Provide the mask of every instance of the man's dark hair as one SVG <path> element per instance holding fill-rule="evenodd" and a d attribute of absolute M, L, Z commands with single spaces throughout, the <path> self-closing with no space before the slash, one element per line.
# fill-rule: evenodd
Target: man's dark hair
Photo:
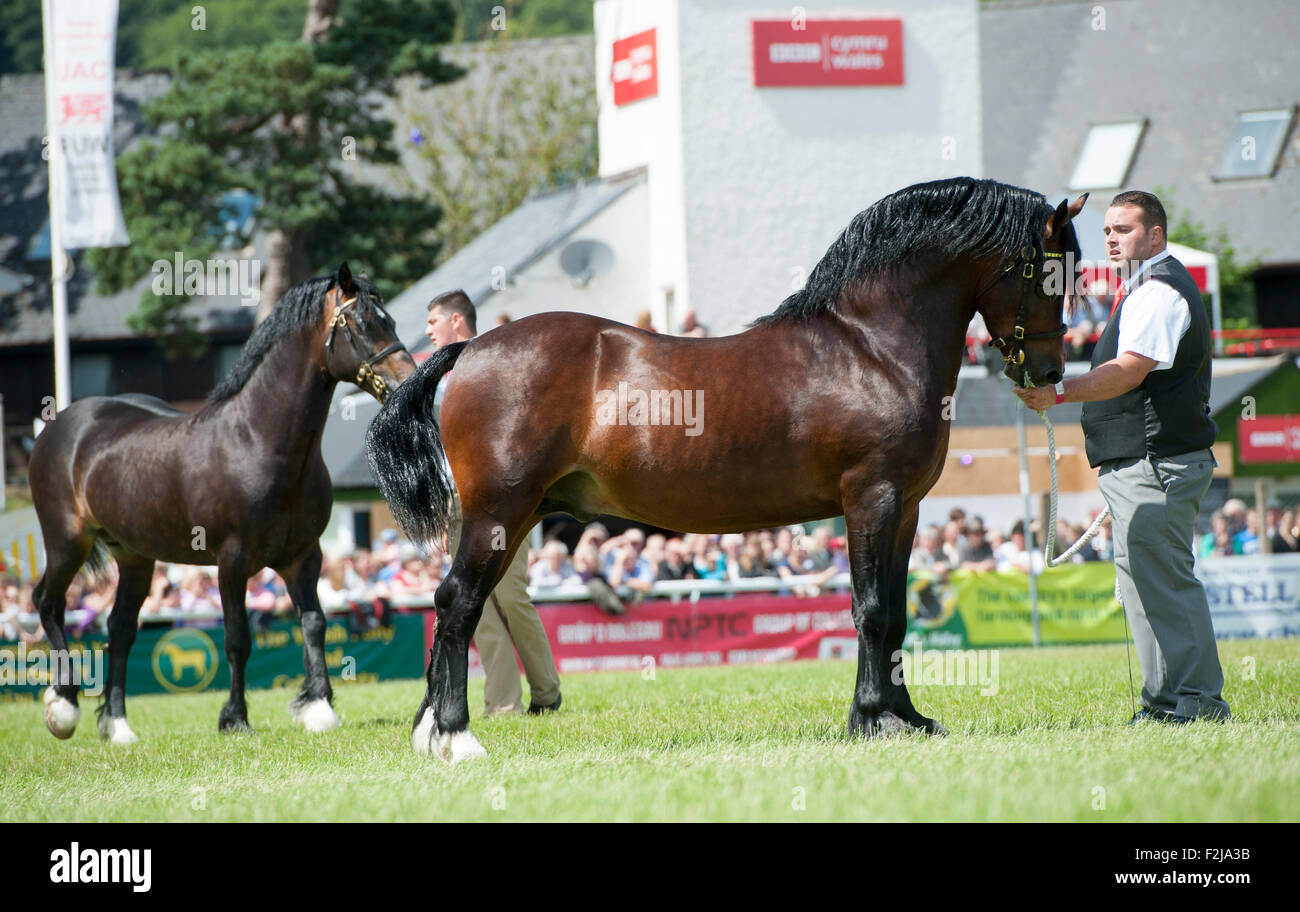
<path fill-rule="evenodd" d="M 428 310 L 439 309 L 449 313 L 460 313 L 465 320 L 471 333 L 477 336 L 476 319 L 476 309 L 467 294 L 461 289 L 451 290 L 435 297 L 428 306 Z"/>
<path fill-rule="evenodd" d="M 1147 229 L 1157 226 L 1161 227 L 1162 233 L 1167 239 L 1168 232 L 1166 212 L 1160 200 L 1153 194 L 1145 191 L 1131 190 L 1118 193 L 1110 203 L 1110 207 L 1127 205 L 1139 208 L 1142 212 L 1142 222 Z"/>

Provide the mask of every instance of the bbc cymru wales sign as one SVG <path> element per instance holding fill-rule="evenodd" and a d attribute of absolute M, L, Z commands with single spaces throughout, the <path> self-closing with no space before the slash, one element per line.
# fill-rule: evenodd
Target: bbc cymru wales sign
<path fill-rule="evenodd" d="M 904 84 L 902 19 L 786 20 L 756 20 L 752 22 L 754 81 L 755 87 L 802 86 L 900 86 Z"/>
<path fill-rule="evenodd" d="M 225 659 L 224 629 L 220 625 L 211 627 L 141 628 L 128 660 L 126 688 L 128 695 L 151 693 L 192 693 L 230 688 L 229 666 Z M 392 625 L 354 632 L 343 619 L 327 622 L 325 652 L 328 673 L 334 685 L 394 679 L 423 677 L 425 656 L 419 616 L 395 615 Z M 246 670 L 247 688 L 297 688 L 303 681 L 303 643 L 301 627 L 285 620 L 253 634 L 253 647 Z M 48 675 L 0 676 L 0 698 L 36 698 L 49 682 Z M 13 642 L 0 642 L 0 667 L 18 667 L 20 655 L 26 668 L 44 668 L 48 665 L 32 661 L 31 653 L 49 648 L 47 642 L 25 647 Z M 71 652 L 88 656 L 107 651 L 106 637 L 96 634 L 68 643 Z"/>

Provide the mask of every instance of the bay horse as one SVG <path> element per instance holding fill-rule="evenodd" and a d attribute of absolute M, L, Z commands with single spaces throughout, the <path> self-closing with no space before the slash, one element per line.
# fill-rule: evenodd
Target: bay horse
<path fill-rule="evenodd" d="M 67 654 L 64 627 L 66 589 L 84 564 L 102 571 L 111 553 L 120 572 L 109 627 L 108 685 L 97 715 L 100 736 L 118 744 L 137 741 L 125 717 L 126 661 L 136 637 L 140 607 L 150 588 L 155 561 L 217 566 L 231 681 L 230 697 L 218 716 L 220 731 L 249 730 L 243 683 L 251 643 L 245 599 L 247 579 L 268 565 L 281 575 L 299 615 L 304 637 L 305 682 L 290 706 L 297 721 L 313 732 L 337 726 L 324 652 L 325 619 L 316 594 L 322 558 L 319 540 L 331 512 L 333 491 L 321 451 L 321 437 L 337 382 L 353 382 L 381 401 L 415 369 L 375 288 L 364 276 L 354 278 L 345 262 L 334 276 L 313 278 L 291 289 L 250 336 L 238 361 L 195 414 L 185 414 L 152 397 L 137 394 L 81 399 L 57 415 L 38 437 L 29 462 L 30 486 L 45 545 L 48 566 L 33 594 L 53 655 Z M 45 693 L 46 726 L 57 738 L 70 738 L 79 720 L 78 686 L 65 671 Z"/>
<path fill-rule="evenodd" d="M 447 529 L 453 494 L 459 491 L 465 524 L 450 572 L 435 593 L 437 624 L 427 672 L 427 689 L 412 726 L 413 747 L 454 763 L 486 753 L 468 727 L 467 648 L 485 601 L 535 522 L 558 510 L 584 521 L 602 513 L 687 532 L 737 532 L 845 515 L 852 582 L 852 614 L 858 633 L 858 671 L 847 723 L 850 733 L 943 732 L 942 726 L 915 710 L 900 673 L 906 618 L 906 573 L 921 500 L 943 471 L 949 434 L 947 408 L 956 385 L 968 325 L 978 309 L 1002 351 L 1007 375 L 1019 383 L 1054 384 L 1064 375 L 1062 308 L 1076 278 L 1049 274 L 1079 250 L 1071 222 L 1086 198 L 1052 208 L 1041 194 L 988 180 L 957 178 L 907 187 L 859 212 L 811 272 L 805 286 L 741 334 L 717 338 L 685 338 L 654 334 L 590 315 L 544 312 L 439 349 L 389 398 L 367 432 L 367 456 L 383 494 L 413 541 L 436 541 Z M 433 407 L 436 386 L 452 365 L 438 425 Z M 697 408 L 688 424 L 675 405 L 690 398 Z"/>

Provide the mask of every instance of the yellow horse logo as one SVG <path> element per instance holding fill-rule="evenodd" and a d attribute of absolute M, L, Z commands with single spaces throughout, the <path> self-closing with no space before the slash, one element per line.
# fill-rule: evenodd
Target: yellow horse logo
<path fill-rule="evenodd" d="M 155 677 L 166 690 L 173 692 L 192 692 L 204 690 L 215 678 L 219 665 L 218 652 L 212 639 L 202 630 L 195 628 L 176 628 L 166 633 L 153 648 L 152 661 Z"/>

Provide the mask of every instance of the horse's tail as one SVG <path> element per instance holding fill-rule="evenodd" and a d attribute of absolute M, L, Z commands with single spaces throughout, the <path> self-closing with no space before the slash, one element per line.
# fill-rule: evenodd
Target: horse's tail
<path fill-rule="evenodd" d="M 92 545 L 91 550 L 83 566 L 83 570 L 91 585 L 96 587 L 111 579 L 110 553 L 102 535 L 96 537 Z"/>
<path fill-rule="evenodd" d="M 388 396 L 381 410 L 368 429 L 366 443 L 368 463 L 382 493 L 398 521 L 412 541 L 421 544 L 438 541 L 449 527 L 455 487 L 450 473 L 436 418 L 435 395 L 438 382 L 454 365 L 467 342 L 457 342 L 439 348 L 409 377 Z"/>

